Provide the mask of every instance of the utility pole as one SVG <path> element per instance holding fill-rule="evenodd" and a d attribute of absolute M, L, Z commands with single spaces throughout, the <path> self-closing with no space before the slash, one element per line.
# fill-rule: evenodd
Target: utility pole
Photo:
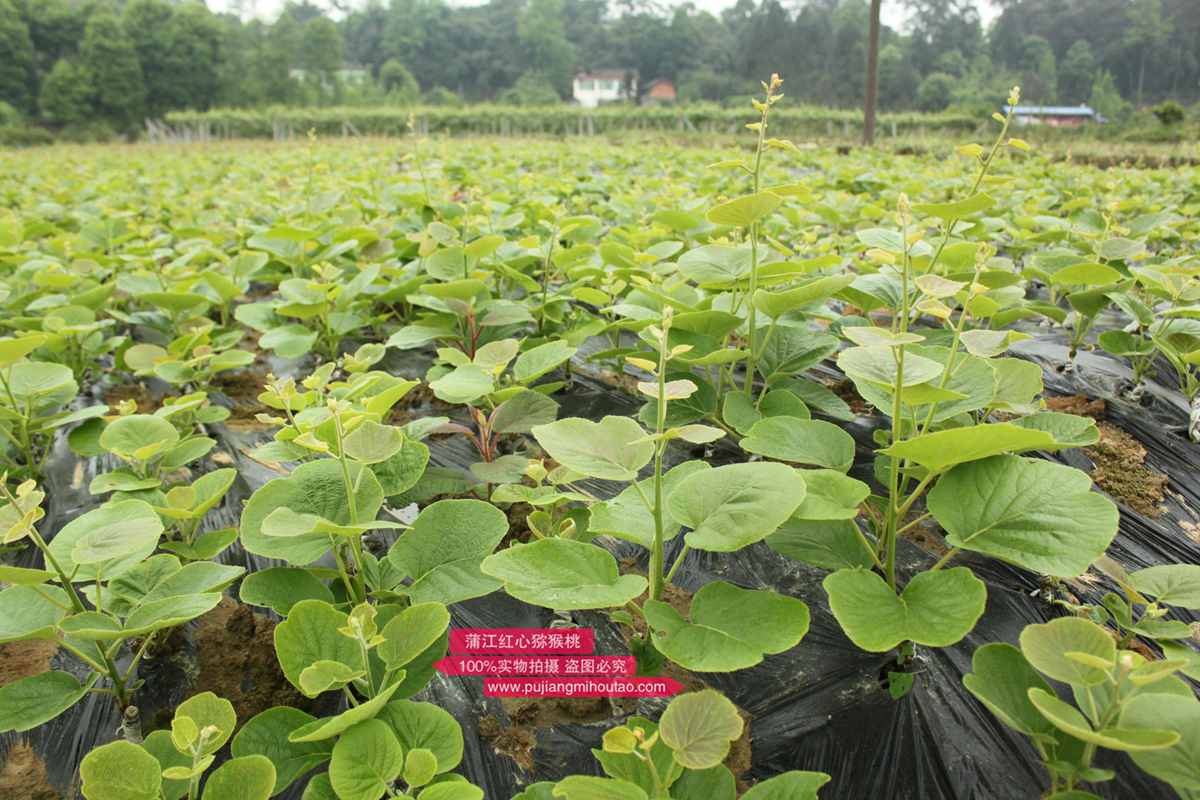
<path fill-rule="evenodd" d="M 864 128 L 863 139 L 864 145 L 872 145 L 874 141 L 878 88 L 878 71 L 881 7 L 882 0 L 871 0 L 864 115 Z"/>

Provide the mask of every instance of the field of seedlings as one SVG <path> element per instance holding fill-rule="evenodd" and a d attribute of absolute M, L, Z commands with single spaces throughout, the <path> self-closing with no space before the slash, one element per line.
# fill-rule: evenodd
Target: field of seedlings
<path fill-rule="evenodd" d="M 59 147 L 0 155 L 0 798 L 115 800 L 652 800 L 1200 799 L 1200 169 L 1105 169 L 1042 158 L 997 114 L 979 140 L 923 155 L 810 147 L 775 137 L 768 123 L 779 102 L 775 85 L 745 115 L 749 130 L 731 147 L 683 147 L 646 135 L 619 145 L 593 139 L 300 138 L 286 143 Z M 526 628 L 533 651 L 482 640 Z M 545 688 L 573 675 L 576 689 Z"/>

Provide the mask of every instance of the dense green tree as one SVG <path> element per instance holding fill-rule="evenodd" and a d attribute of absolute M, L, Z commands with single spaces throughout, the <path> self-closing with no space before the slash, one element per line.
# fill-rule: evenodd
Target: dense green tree
<path fill-rule="evenodd" d="M 1089 96 L 1097 73 L 1097 63 L 1090 44 L 1085 40 L 1078 40 L 1068 50 L 1058 69 L 1058 95 L 1061 102 L 1075 104 L 1084 102 Z"/>
<path fill-rule="evenodd" d="M 1055 103 L 1057 96 L 1057 65 L 1054 52 L 1048 40 L 1042 36 L 1032 35 L 1025 37 L 1023 44 L 1022 72 L 1020 82 L 1022 89 L 1022 98 L 1029 103 L 1047 105 Z"/>
<path fill-rule="evenodd" d="M 127 34 L 115 13 L 107 9 L 99 9 L 88 20 L 80 48 L 81 64 L 89 73 L 96 90 L 96 111 L 120 130 L 131 130 L 140 125 L 145 112 L 146 92 L 141 68 L 133 41 Z"/>
<path fill-rule="evenodd" d="M 531 0 L 518 23 L 518 42 L 524 57 L 528 72 L 522 78 L 529 76 L 539 76 L 561 96 L 567 96 L 570 90 L 572 74 L 575 66 L 575 49 L 565 34 L 562 11 L 563 0 Z"/>
<path fill-rule="evenodd" d="M 925 77 L 920 84 L 917 91 L 916 102 L 918 108 L 923 111 L 935 112 L 945 110 L 951 103 L 955 86 L 955 77 L 948 74 L 935 72 Z"/>
<path fill-rule="evenodd" d="M 28 26 L 9 0 L 0 0 L 0 100 L 23 112 L 31 112 L 34 107 L 34 88 L 36 84 L 35 53 Z"/>
<path fill-rule="evenodd" d="M 90 72 L 82 67 L 65 59 L 60 59 L 54 66 L 42 82 L 39 103 L 40 110 L 43 118 L 50 122 L 61 125 L 89 123 L 94 113 L 95 88 L 92 83 Z"/>
<path fill-rule="evenodd" d="M 397 59 L 390 59 L 382 65 L 379 75 L 379 83 L 390 98 L 403 102 L 414 102 L 420 97 L 420 87 L 410 71 Z"/>

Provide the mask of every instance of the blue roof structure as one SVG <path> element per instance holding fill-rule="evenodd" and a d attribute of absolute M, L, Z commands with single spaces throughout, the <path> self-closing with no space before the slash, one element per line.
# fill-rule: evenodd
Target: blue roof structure
<path fill-rule="evenodd" d="M 1024 106 L 1006 107 L 1006 111 L 1011 110 L 1015 115 L 1036 116 L 1085 116 L 1089 117 L 1096 116 L 1096 111 L 1087 105 L 1081 106 Z"/>

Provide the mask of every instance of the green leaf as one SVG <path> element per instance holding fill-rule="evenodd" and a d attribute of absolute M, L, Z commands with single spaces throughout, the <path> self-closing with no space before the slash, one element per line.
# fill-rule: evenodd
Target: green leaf
<path fill-rule="evenodd" d="M 352 639 L 339 633 L 337 629 L 348 625 L 348 616 L 327 603 L 316 600 L 302 600 L 294 605 L 287 619 L 276 627 L 274 633 L 275 648 L 280 666 L 285 676 L 297 689 L 304 690 L 300 683 L 300 675 L 304 669 L 319 661 L 338 661 L 357 671 L 364 668 L 358 644 Z"/>
<path fill-rule="evenodd" d="M 297 359 L 308 353 L 318 338 L 318 332 L 302 324 L 294 323 L 274 327 L 264 333 L 259 339 L 259 346 L 273 351 L 280 357 L 286 359 Z"/>
<path fill-rule="evenodd" d="M 377 717 L 389 725 L 406 751 L 421 748 L 431 751 L 437 759 L 437 773 L 445 773 L 454 769 L 463 761 L 464 743 L 462 729 L 454 717 L 443 709 L 431 703 L 406 700 L 396 700 L 386 704 Z"/>
<path fill-rule="evenodd" d="M 869 569 L 874 563 L 861 542 L 859 534 L 855 532 L 855 522 L 848 519 L 829 521 L 812 521 L 799 519 L 794 515 L 766 540 L 767 545 L 781 555 L 822 569 L 836 570 L 848 567 L 860 567 Z"/>
<path fill-rule="evenodd" d="M 494 550 L 508 531 L 508 519 L 504 513 L 491 504 L 476 500 L 455 499 L 438 501 L 424 508 L 409 530 L 399 538 L 388 553 L 388 560 L 403 574 L 414 579 L 407 591 L 413 603 L 435 601 L 447 605 L 487 594 L 500 588 L 500 583 L 480 572 L 480 562 Z"/>
<path fill-rule="evenodd" d="M 1081 686 L 1098 686 L 1108 679 L 1108 670 L 1070 657 L 1070 654 L 1085 654 L 1098 664 L 1114 665 L 1116 658 L 1116 648 L 1113 640 L 1103 628 L 1085 619 L 1076 617 L 1062 617 L 1046 623 L 1027 626 L 1020 635 L 1020 651 L 1032 666 L 1052 679 Z"/>
<path fill-rule="evenodd" d="M 598 423 L 580 418 L 568 418 L 545 425 L 536 426 L 531 430 L 538 443 L 552 459 L 576 472 L 587 476 L 609 480 L 627 481 L 636 479 L 638 471 L 650 461 L 654 452 L 654 444 L 646 438 L 646 433 L 635 421 L 627 417 L 606 416 Z"/>
<path fill-rule="evenodd" d="M 518 356 L 512 370 L 513 379 L 519 384 L 528 385 L 569 360 L 578 349 L 561 340 L 554 340 L 525 351 Z"/>
<path fill-rule="evenodd" d="M 343 450 L 345 455 L 357 462 L 365 464 L 378 464 L 386 461 L 399 453 L 404 444 L 404 435 L 399 428 L 378 423 L 368 419 L 363 421 L 346 436 L 343 442 Z"/>
<path fill-rule="evenodd" d="M 282 706 L 269 709 L 257 715 L 244 724 L 232 741 L 231 752 L 234 757 L 257 755 L 268 757 L 275 769 L 275 784 L 272 794 L 279 794 L 301 776 L 327 760 L 331 754 L 331 743 L 327 741 L 300 743 L 291 742 L 288 738 L 292 732 L 315 721 L 314 717 L 298 709 Z"/>
<path fill-rule="evenodd" d="M 85 756 L 80 764 L 80 774 L 82 781 L 82 793 L 86 800 L 158 800 L 162 783 L 159 762 L 141 747 L 128 741 L 118 740 L 94 749 Z"/>
<path fill-rule="evenodd" d="M 559 406 L 553 399 L 537 391 L 524 389 L 518 391 L 503 402 L 495 410 L 492 417 L 492 429 L 498 433 L 531 433 L 533 427 L 552 423 L 556 419 Z"/>
<path fill-rule="evenodd" d="M 1169 564 L 1150 567 L 1132 572 L 1128 577 L 1129 583 L 1140 593 L 1155 598 L 1158 602 L 1168 605 L 1192 609 L 1200 609 L 1200 565 L 1190 564 Z"/>
<path fill-rule="evenodd" d="M 115 491 L 132 492 L 159 487 L 162 483 L 162 479 L 155 477 L 140 478 L 129 470 L 115 470 L 95 476 L 89 485 L 89 493 L 96 495 Z"/>
<path fill-rule="evenodd" d="M 304 694 L 309 697 L 315 697 L 332 689 L 340 689 L 355 680 L 363 677 L 368 673 L 363 669 L 354 669 L 340 662 L 324 660 L 319 660 L 302 670 L 299 676 L 299 683 Z"/>
<path fill-rule="evenodd" d="M 655 536 L 656 520 L 641 497 L 653 497 L 653 478 L 648 478 L 627 487 L 615 497 L 607 501 L 594 503 L 590 507 L 589 532 L 598 535 L 608 535 L 638 544 L 648 549 L 652 548 Z M 663 497 L 669 497 L 686 477 L 696 472 L 712 469 L 706 462 L 695 460 L 681 463 L 669 470 L 663 477 Z M 664 514 L 663 538 L 666 542 L 678 535 L 681 527 Z"/>
<path fill-rule="evenodd" d="M 384 495 L 389 498 L 400 494 L 412 488 L 425 473 L 429 459 L 429 450 L 426 445 L 409 435 L 404 435 L 400 449 L 392 456 L 383 462 L 372 465 L 371 469 L 379 482 Z"/>
<path fill-rule="evenodd" d="M 50 544 L 50 549 L 64 571 L 69 574 L 77 566 L 81 567 L 72 580 L 76 582 L 94 579 L 99 565 L 103 565 L 103 577 L 116 578 L 154 552 L 163 530 L 163 525 L 160 517 L 149 504 L 139 500 L 126 500 L 104 505 L 73 520 L 62 529 Z"/>
<path fill-rule="evenodd" d="M 922 572 L 913 577 L 898 597 L 878 574 L 862 569 L 842 569 L 827 576 L 823 582 L 833 614 L 848 637 L 860 648 L 872 652 L 887 652 L 906 639 L 932 647 L 946 647 L 959 641 L 969 633 L 983 613 L 986 602 L 986 587 L 967 567 L 958 567 L 946 570 Z"/>
<path fill-rule="evenodd" d="M 840 352 L 837 358 L 837 366 L 857 384 L 872 384 L 889 389 L 894 386 L 898 375 L 897 359 L 891 346 L 850 347 Z M 943 365 L 931 359 L 913 354 L 906 354 L 902 386 L 908 387 L 938 379 L 944 371 Z"/>
<path fill-rule="evenodd" d="M 449 626 L 450 614 L 444 605 L 434 602 L 411 605 L 386 624 L 380 632 L 384 639 L 376 651 L 390 670 L 401 667 L 414 660 L 441 638 Z"/>
<path fill-rule="evenodd" d="M 705 770 L 693 770 L 685 769 L 680 777 L 671 787 L 671 797 L 675 800 L 736 800 L 736 782 L 733 775 L 727 767 L 719 765 Z"/>
<path fill-rule="evenodd" d="M 959 220 L 988 209 L 994 206 L 996 201 L 990 196 L 985 193 L 977 193 L 961 201 L 942 203 L 914 204 L 913 209 L 916 214 L 923 216 L 933 216 L 948 221 Z"/>
<path fill-rule="evenodd" d="M 774 292 L 760 289 L 755 292 L 753 299 L 756 309 L 773 319 L 814 302 L 827 299 L 851 284 L 858 277 L 852 273 L 822 277 L 792 289 Z"/>
<path fill-rule="evenodd" d="M 367 720 L 356 725 L 345 732 L 334 746 L 329 769 L 330 782 L 340 800 L 377 800 L 385 794 L 404 768 L 404 753 L 392 730 L 383 721 Z"/>
<path fill-rule="evenodd" d="M 673 750 L 676 761 L 683 766 L 692 769 L 706 769 L 720 764 L 728 754 L 731 743 L 741 737 L 744 723 L 734 704 L 715 690 L 707 689 L 678 696 L 670 702 L 659 721 L 659 732 L 664 742 Z"/>
<path fill-rule="evenodd" d="M 306 569 L 285 567 L 274 567 L 248 574 L 240 585 L 240 598 L 243 603 L 271 609 L 285 618 L 297 602 L 309 599 L 322 601 L 332 604 L 334 600 L 333 594 L 324 583 Z"/>
<path fill-rule="evenodd" d="M 474 364 L 464 364 L 428 384 L 438 399 L 451 404 L 471 404 L 495 390 L 492 374 Z"/>
<path fill-rule="evenodd" d="M 782 202 L 781 197 L 766 191 L 755 194 L 745 195 L 713 207 L 706 214 L 707 220 L 715 224 L 742 227 L 748 227 L 777 209 Z"/>
<path fill-rule="evenodd" d="M 693 598 L 689 612 L 690 622 L 685 621 L 668 603 L 648 599 L 644 609 L 647 622 L 654 630 L 653 639 L 656 648 L 674 662 L 689 670 L 700 672 L 727 672 L 747 668 L 761 662 L 765 655 L 782 653 L 797 645 L 808 630 L 809 614 L 807 606 L 799 600 L 772 592 L 743 589 L 722 581 L 714 581 L 705 585 Z M 752 627 L 745 624 L 748 618 L 756 621 Z"/>
<path fill-rule="evenodd" d="M 212 754 L 219 750 L 232 735 L 237 723 L 237 718 L 232 703 L 209 692 L 202 692 L 191 697 L 176 708 L 175 717 L 187 717 L 195 723 L 198 730 L 209 728 L 215 729 L 215 733 L 207 742 L 205 747 L 200 751 L 202 756 Z"/>
<path fill-rule="evenodd" d="M 31 639 L 55 639 L 55 625 L 67 615 L 66 608 L 69 602 L 66 593 L 57 587 L 46 587 L 36 588 L 32 586 L 18 585 L 0 591 L 0 644 L 10 642 Z"/>
<path fill-rule="evenodd" d="M 826 469 L 801 470 L 806 486 L 806 493 L 803 501 L 793 514 L 792 519 L 806 521 L 841 520 L 853 519 L 858 515 L 859 507 L 870 495 L 870 488 L 867 484 L 849 477 L 838 471 Z"/>
<path fill-rule="evenodd" d="M 285 507 L 296 513 L 312 514 L 338 524 L 351 523 L 346 500 L 346 491 L 340 464 L 337 460 L 325 458 L 300 465 L 288 477 L 271 480 L 254 492 L 243 509 L 240 528 L 242 544 L 247 551 L 263 556 L 282 559 L 297 565 L 311 564 L 331 548 L 330 536 L 323 533 L 313 533 L 292 537 L 270 537 L 262 532 L 262 522 L 276 508 Z M 352 464 L 350 468 L 351 479 L 357 486 L 356 503 L 359 520 L 374 520 L 382 504 L 384 491 L 368 467 Z"/>
<path fill-rule="evenodd" d="M 830 776 L 823 773 L 807 771 L 788 771 L 756 784 L 742 796 L 742 800 L 817 800 L 819 789 L 831 780 Z"/>
<path fill-rule="evenodd" d="M 357 724 L 374 718 L 401 687 L 402 683 L 395 683 L 379 691 L 376 696 L 333 717 L 318 719 L 295 730 L 289 736 L 289 741 L 294 743 L 315 742 L 324 741 L 338 736 Z"/>
<path fill-rule="evenodd" d="M 787 416 L 767 417 L 755 423 L 741 443 L 742 448 L 749 452 L 788 462 L 818 466 L 845 472 L 852 466 L 855 449 L 854 439 L 838 426 L 822 420 L 802 419 Z"/>
<path fill-rule="evenodd" d="M 1074 414 L 1055 412 L 1040 412 L 1014 420 L 1014 424 L 1026 428 L 1047 432 L 1054 437 L 1059 446 L 1080 447 L 1092 445 L 1099 441 L 1100 436 L 1098 428 L 1092 419 Z"/>
<path fill-rule="evenodd" d="M 1187 789 L 1193 792 L 1200 790 L 1200 704 L 1193 699 L 1184 699 L 1166 694 L 1140 694 L 1127 701 L 1123 706 L 1119 723 L 1122 728 L 1129 730 L 1167 730 L 1177 732 L 1181 740 L 1171 747 L 1157 750 L 1131 752 L 1132 759 L 1143 771 L 1171 784 L 1182 796 Z"/>
<path fill-rule="evenodd" d="M 581 775 L 572 775 L 556 783 L 552 791 L 552 796 L 566 800 L 649 800 L 645 791 L 636 785 L 623 780 Z"/>
<path fill-rule="evenodd" d="M 695 472 L 684 478 L 667 499 L 667 511 L 677 523 L 692 528 L 685 538 L 690 547 L 717 552 L 731 552 L 768 536 L 789 518 L 805 497 L 805 483 L 799 472 L 782 464 L 761 462 L 734 464 Z"/>
<path fill-rule="evenodd" d="M 594 545 L 565 539 L 545 539 L 526 544 L 516 544 L 485 559 L 481 566 L 483 572 L 503 582 L 507 592 L 518 599 L 531 604 L 559 610 L 573 610 L 616 607 L 623 605 L 646 590 L 646 579 L 636 575 L 619 575 L 617 563 L 610 553 Z"/>
<path fill-rule="evenodd" d="M 202 800 L 268 800 L 272 796 L 276 778 L 275 768 L 269 759 L 260 755 L 249 755 L 227 761 L 211 773 L 206 780 Z"/>
<path fill-rule="evenodd" d="M 53 719 L 70 708 L 84 696 L 98 680 L 99 676 L 93 673 L 82 686 L 72 674 L 59 671 L 49 671 L 17 680 L 0 687 L 0 733 L 28 731 Z"/>
<path fill-rule="evenodd" d="M 100 437 L 99 442 L 104 449 L 117 455 L 126 461 L 135 460 L 148 460 L 163 453 L 178 442 L 180 438 L 178 430 L 171 423 L 160 417 L 152 415 L 136 414 L 118 418 L 107 425 Z"/>
<path fill-rule="evenodd" d="M 1054 576 L 1071 577 L 1085 573 L 1090 563 L 1103 554 L 1116 533 L 1119 515 L 1115 505 L 1100 494 L 1091 492 L 1091 478 L 1077 469 L 1040 460 L 1005 455 L 960 465 L 942 477 L 927 497 L 929 511 L 946 531 L 949 545 L 1000 558 L 1028 569 Z"/>
<path fill-rule="evenodd" d="M 174 596 L 148 602 L 135 608 L 126 619 L 123 636 L 142 636 L 157 630 L 176 626 L 201 616 L 216 607 L 222 596 L 219 592 L 206 593 Z"/>
<path fill-rule="evenodd" d="M 157 730 L 150 733 L 142 743 L 142 747 L 158 761 L 162 770 L 185 770 L 191 767 L 193 759 L 176 749 L 169 730 Z M 187 795 L 189 781 L 164 779 L 162 787 L 163 800 L 180 800 Z"/>
<path fill-rule="evenodd" d="M 996 455 L 1027 450 L 1056 449 L 1060 446 L 1051 433 L 1025 428 L 1012 423 L 997 423 L 944 430 L 913 437 L 879 451 L 884 454 L 916 463 L 935 473 L 943 472 L 957 464 L 988 458 Z"/>
<path fill-rule="evenodd" d="M 482 790 L 466 781 L 454 780 L 440 781 L 425 788 L 420 793 L 418 800 L 483 800 L 484 794 Z"/>
<path fill-rule="evenodd" d="M 1016 647 L 1006 643 L 989 643 L 975 650 L 972 660 L 972 672 L 963 677 L 963 685 L 999 719 L 1013 729 L 1028 736 L 1051 733 L 1051 727 L 1028 699 L 1028 689 L 1035 688 L 1052 691 L 1050 687 Z"/>
<path fill-rule="evenodd" d="M 437 773 L 437 759 L 431 751 L 421 748 L 407 751 L 403 773 L 404 782 L 411 788 L 422 787 L 429 783 Z"/>
<path fill-rule="evenodd" d="M 1112 267 L 1097 263 L 1079 263 L 1057 270 L 1050 275 L 1050 284 L 1056 286 L 1106 286 L 1119 282 L 1123 277 L 1121 273 Z"/>
<path fill-rule="evenodd" d="M 1177 743 L 1181 739 L 1177 732 L 1155 729 L 1124 729 L 1110 728 L 1095 732 L 1083 714 L 1051 693 L 1039 688 L 1028 689 L 1029 700 L 1046 719 L 1056 728 L 1079 740 L 1115 750 L 1134 752 L 1167 748 Z"/>

